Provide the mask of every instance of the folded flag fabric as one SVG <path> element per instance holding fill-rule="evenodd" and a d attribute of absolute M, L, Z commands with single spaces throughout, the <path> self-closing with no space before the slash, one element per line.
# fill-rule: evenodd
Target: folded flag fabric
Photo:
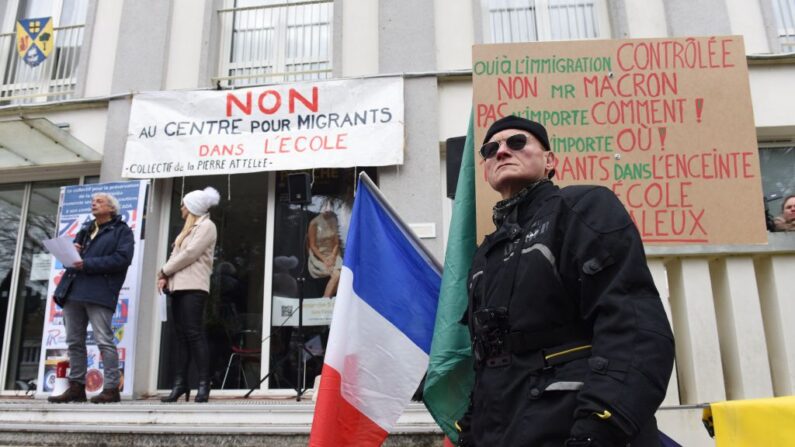
<path fill-rule="evenodd" d="M 712 404 L 704 409 L 703 421 L 709 427 L 714 427 L 714 435 L 717 447 L 747 447 L 770 446 L 795 446 L 795 396 L 773 398 L 726 401 Z"/>
<path fill-rule="evenodd" d="M 410 401 L 427 368 L 441 278 L 440 268 L 394 213 L 365 175 L 360 177 L 350 223 L 342 269 L 311 432 L 309 445 L 320 447 L 358 446 L 364 447 L 381 445 Z"/>
<path fill-rule="evenodd" d="M 459 437 L 454 423 L 465 413 L 474 381 L 474 373 L 470 338 L 468 328 L 459 323 L 467 307 L 467 276 L 476 248 L 474 165 L 474 128 L 471 115 L 463 152 L 444 264 L 444 271 L 437 313 L 429 367 L 425 383 L 423 399 L 428 410 L 447 436 L 455 443 Z"/>

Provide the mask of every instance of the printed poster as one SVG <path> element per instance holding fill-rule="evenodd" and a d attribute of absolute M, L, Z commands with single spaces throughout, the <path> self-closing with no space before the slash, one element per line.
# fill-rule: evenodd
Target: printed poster
<path fill-rule="evenodd" d="M 302 326 L 326 326 L 330 325 L 335 301 L 336 297 L 327 298 L 322 296 L 321 298 L 304 298 L 301 313 Z M 279 327 L 286 326 L 297 327 L 299 318 L 298 298 L 286 297 L 278 296 L 274 295 L 272 302 L 272 319 L 271 323 L 273 327 Z"/>
<path fill-rule="evenodd" d="M 121 396 L 131 398 L 134 380 L 135 342 L 139 300 L 140 280 L 144 243 L 143 235 L 144 217 L 148 181 L 123 182 L 70 186 L 62 187 L 59 205 L 57 236 L 75 237 L 83 224 L 93 218 L 90 212 L 91 196 L 98 192 L 106 192 L 115 196 L 120 204 L 120 214 L 133 231 L 135 242 L 135 253 L 120 294 L 117 308 L 112 320 L 115 341 L 119 355 L 121 374 Z M 38 379 L 37 393 L 49 394 L 53 390 L 57 362 L 68 359 L 62 310 L 50 297 L 46 305 Z M 86 392 L 90 395 L 102 392 L 104 379 L 102 359 L 93 338 L 93 331 L 89 324 L 87 332 L 87 361 Z M 65 270 L 59 261 L 51 256 L 52 260 L 47 296 L 51 297 Z"/>

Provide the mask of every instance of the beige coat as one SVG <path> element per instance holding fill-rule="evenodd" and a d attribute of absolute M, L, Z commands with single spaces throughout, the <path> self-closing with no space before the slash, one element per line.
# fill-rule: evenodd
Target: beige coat
<path fill-rule="evenodd" d="M 212 271 L 214 250 L 217 238 L 217 229 L 208 214 L 199 218 L 183 240 L 181 247 L 174 247 L 169 260 L 163 265 L 160 276 L 165 275 L 168 280 L 168 287 L 169 291 L 188 290 L 201 290 L 209 292 L 210 278 Z"/>

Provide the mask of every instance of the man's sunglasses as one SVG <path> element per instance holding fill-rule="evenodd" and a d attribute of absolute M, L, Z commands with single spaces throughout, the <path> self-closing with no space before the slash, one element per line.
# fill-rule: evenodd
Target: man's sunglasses
<path fill-rule="evenodd" d="M 508 148 L 515 151 L 521 150 L 526 146 L 528 139 L 526 135 L 522 134 L 515 134 L 504 140 L 492 141 L 483 145 L 480 149 L 480 154 L 484 160 L 491 158 L 498 152 L 501 142 L 504 141 Z"/>

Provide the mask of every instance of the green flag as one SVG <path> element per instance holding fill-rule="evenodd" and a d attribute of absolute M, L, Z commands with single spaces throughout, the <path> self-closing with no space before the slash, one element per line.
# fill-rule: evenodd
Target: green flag
<path fill-rule="evenodd" d="M 471 115 L 463 152 L 447 246 L 430 357 L 423 395 L 424 402 L 428 410 L 445 433 L 453 442 L 457 442 L 458 433 L 453 424 L 466 412 L 474 379 L 471 346 L 468 328 L 459 323 L 467 307 L 467 276 L 476 247 L 474 168 L 474 131 Z"/>

